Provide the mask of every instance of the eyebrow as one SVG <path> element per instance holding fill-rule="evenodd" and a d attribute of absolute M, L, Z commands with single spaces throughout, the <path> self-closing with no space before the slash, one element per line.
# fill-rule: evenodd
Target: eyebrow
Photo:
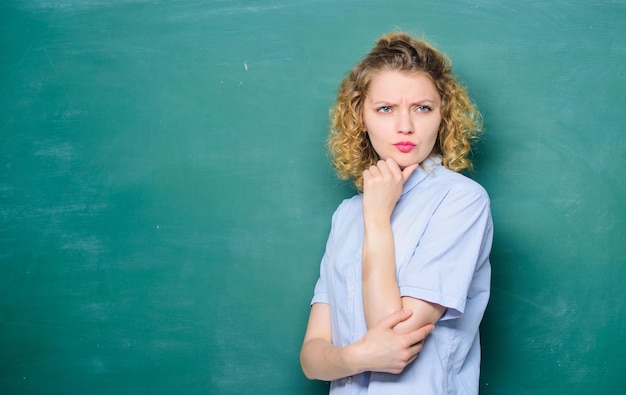
<path fill-rule="evenodd" d="M 431 104 L 435 104 L 437 100 L 429 99 L 421 99 L 419 100 L 413 101 L 412 104 L 427 104 L 425 103 Z M 377 100 L 379 101 L 371 102 L 372 105 L 391 105 L 395 104 L 395 102 L 390 100 Z"/>

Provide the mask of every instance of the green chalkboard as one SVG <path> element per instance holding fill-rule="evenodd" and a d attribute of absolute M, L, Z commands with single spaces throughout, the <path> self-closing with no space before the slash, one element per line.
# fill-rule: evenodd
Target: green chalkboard
<path fill-rule="evenodd" d="M 298 355 L 332 212 L 342 199 L 355 193 L 350 185 L 336 180 L 324 149 L 329 109 L 340 80 L 381 34 L 397 28 L 424 37 L 450 55 L 459 76 L 483 112 L 487 131 L 477 151 L 475 178 L 490 192 L 496 231 L 493 252 L 493 294 L 482 328 L 483 352 L 481 394 L 614 394 L 626 387 L 626 135 L 626 3 L 622 1 L 396 1 L 295 1 L 7 0 L 0 7 L 0 394 L 194 393 L 219 394 L 324 394 L 328 384 L 308 381 L 300 371 Z"/>

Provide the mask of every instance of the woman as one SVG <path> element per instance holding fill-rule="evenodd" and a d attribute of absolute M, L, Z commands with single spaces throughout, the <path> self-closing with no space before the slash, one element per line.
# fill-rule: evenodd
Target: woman
<path fill-rule="evenodd" d="M 333 114 L 329 146 L 339 177 L 353 179 L 361 194 L 346 200 L 336 210 L 315 290 L 308 324 L 301 352 L 302 369 L 308 378 L 332 381 L 330 394 L 477 394 L 480 360 L 479 326 L 489 299 L 490 279 L 489 255 L 493 233 L 489 198 L 483 187 L 458 172 L 471 168 L 469 157 L 472 142 L 480 129 L 480 114 L 452 74 L 450 62 L 434 48 L 403 33 L 391 33 L 380 38 L 374 47 L 351 71 L 341 84 Z"/>

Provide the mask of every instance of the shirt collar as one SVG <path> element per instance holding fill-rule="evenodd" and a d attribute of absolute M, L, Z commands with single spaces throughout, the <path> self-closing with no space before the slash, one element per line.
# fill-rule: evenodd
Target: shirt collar
<path fill-rule="evenodd" d="M 442 157 L 438 155 L 434 155 L 425 159 L 420 165 L 412 174 L 409 178 L 405 183 L 403 187 L 402 196 L 408 192 L 423 181 L 426 177 L 433 173 L 436 168 L 441 165 L 442 161 Z"/>

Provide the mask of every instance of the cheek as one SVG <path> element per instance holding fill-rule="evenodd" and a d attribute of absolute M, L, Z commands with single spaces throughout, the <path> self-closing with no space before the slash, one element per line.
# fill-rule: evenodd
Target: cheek
<path fill-rule="evenodd" d="M 375 127 L 374 124 L 375 124 L 370 117 L 364 116 L 361 118 L 362 128 L 364 131 L 368 131 Z"/>
<path fill-rule="evenodd" d="M 443 120 L 440 119 L 440 120 L 433 122 L 432 127 L 432 129 L 431 129 L 435 139 L 437 138 L 441 129 L 441 125 L 443 124 Z"/>
<path fill-rule="evenodd" d="M 363 131 L 368 135 L 370 140 L 376 140 L 380 138 L 381 133 L 381 129 L 380 124 L 374 121 L 370 120 L 364 120 L 363 125 Z"/>

